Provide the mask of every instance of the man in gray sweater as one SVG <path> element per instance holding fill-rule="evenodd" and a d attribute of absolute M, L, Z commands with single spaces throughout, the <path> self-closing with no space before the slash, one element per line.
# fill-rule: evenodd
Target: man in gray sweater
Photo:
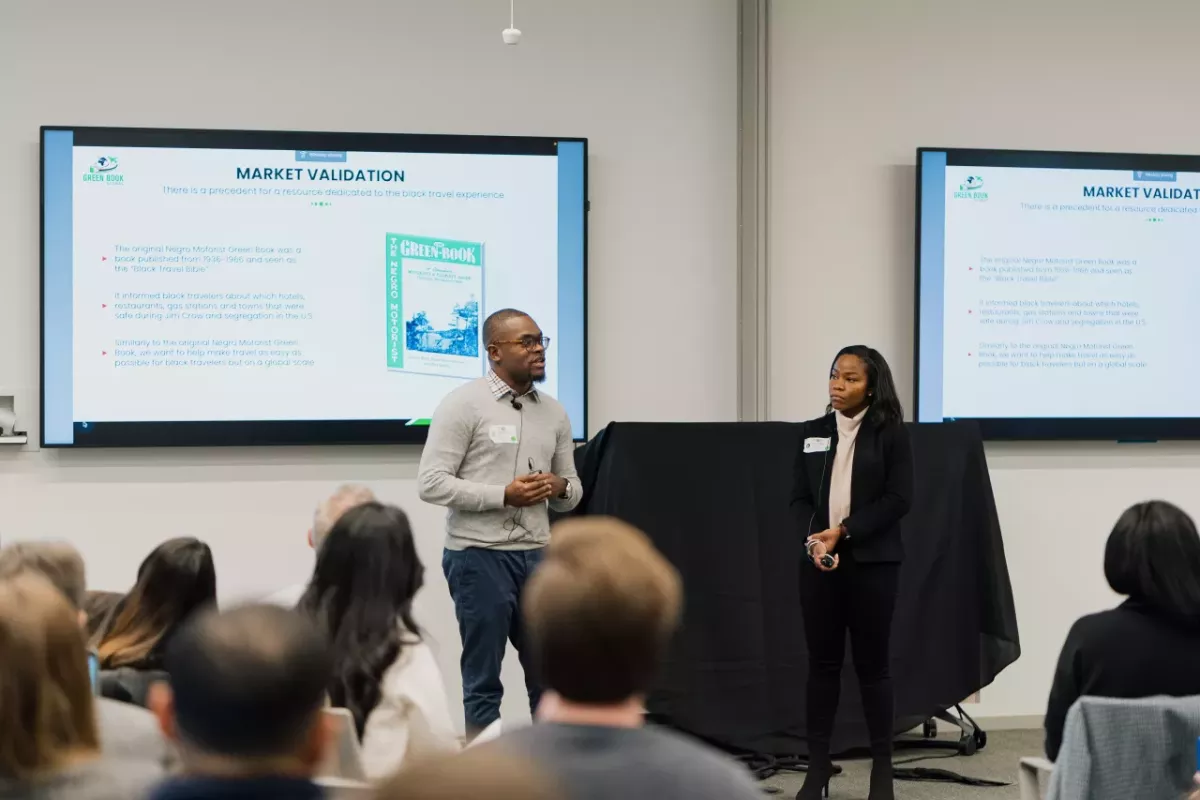
<path fill-rule="evenodd" d="M 461 666 L 467 735 L 472 738 L 498 718 L 503 689 L 499 675 L 507 640 L 513 642 L 524 668 L 531 709 L 535 711 L 541 693 L 521 626 L 520 598 L 525 582 L 539 562 L 550 535 L 548 507 L 567 512 L 577 505 L 583 492 L 573 462 L 573 443 L 570 422 L 563 405 L 534 386 L 545 379 L 548 339 L 526 313 L 504 308 L 486 318 L 483 334 L 491 369 L 488 374 L 451 392 L 435 410 L 420 465 L 418 483 L 421 500 L 449 508 L 443 568 L 455 606 L 463 647 Z"/>

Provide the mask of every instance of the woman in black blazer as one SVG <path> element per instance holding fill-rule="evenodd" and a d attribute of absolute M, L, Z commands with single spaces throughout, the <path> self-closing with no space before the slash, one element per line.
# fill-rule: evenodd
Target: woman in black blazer
<path fill-rule="evenodd" d="M 1157 695 L 1180 696 L 1200 695 L 1200 536 L 1191 518 L 1176 506 L 1159 500 L 1133 505 L 1121 515 L 1108 538 L 1104 555 L 1104 573 L 1112 590 L 1129 598 L 1117 608 L 1082 617 L 1071 628 L 1058 660 L 1045 717 L 1046 753 L 1051 760 L 1057 759 L 1068 709 L 1082 695 L 1122 698 L 1143 698 Z"/>
<path fill-rule="evenodd" d="M 830 742 L 839 696 L 846 632 L 850 632 L 873 760 L 869 799 L 884 800 L 894 797 L 892 781 L 893 689 L 889 666 L 890 631 L 903 552 L 900 523 L 912 504 L 913 468 L 910 442 L 890 370 L 884 358 L 876 350 L 860 345 L 844 348 L 836 356 L 829 375 L 830 403 L 825 416 L 803 423 L 802 445 L 796 459 L 792 505 L 808 556 L 801 566 L 800 591 L 809 661 L 807 708 L 808 773 L 797 800 L 827 796 L 832 769 Z"/>

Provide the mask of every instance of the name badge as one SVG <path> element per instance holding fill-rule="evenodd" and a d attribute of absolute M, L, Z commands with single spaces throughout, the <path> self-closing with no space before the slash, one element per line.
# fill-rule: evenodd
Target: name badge
<path fill-rule="evenodd" d="M 831 438 L 808 437 L 804 440 L 803 449 L 803 453 L 822 452 L 826 452 L 830 450 L 831 446 Z"/>
<path fill-rule="evenodd" d="M 492 425 L 489 429 L 489 438 L 493 443 L 502 444 L 514 444 L 518 443 L 517 427 L 513 425 Z"/>

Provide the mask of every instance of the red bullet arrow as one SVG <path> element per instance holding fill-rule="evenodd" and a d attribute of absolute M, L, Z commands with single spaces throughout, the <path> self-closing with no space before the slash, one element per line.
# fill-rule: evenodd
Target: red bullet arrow
<path fill-rule="evenodd" d="M 102 303 L 102 309 L 107 308 L 107 305 Z"/>
<path fill-rule="evenodd" d="M 102 262 L 107 260 L 107 258 L 102 256 Z"/>
<path fill-rule="evenodd" d="M 973 271 L 973 267 L 968 267 L 969 271 Z"/>
<path fill-rule="evenodd" d="M 968 310 L 968 313 L 971 314 L 974 312 L 972 310 Z"/>
<path fill-rule="evenodd" d="M 102 351 L 102 356 L 106 356 L 107 354 L 107 352 L 106 351 Z"/>

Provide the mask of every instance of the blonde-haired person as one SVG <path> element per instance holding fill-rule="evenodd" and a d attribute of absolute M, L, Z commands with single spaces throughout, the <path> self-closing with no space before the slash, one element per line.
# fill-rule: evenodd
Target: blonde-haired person
<path fill-rule="evenodd" d="M 46 578 L 31 572 L 0 581 L 0 705 L 0 798 L 7 800 L 122 800 L 142 797 L 162 773 L 140 762 L 103 760 L 101 756 L 83 636 L 80 632 L 78 612 Z"/>
<path fill-rule="evenodd" d="M 95 706 L 96 721 L 102 752 L 106 758 L 127 759 L 144 762 L 151 768 L 168 769 L 177 761 L 174 752 L 162 736 L 155 718 L 146 709 L 107 698 L 97 698 Z M 0 580 L 8 580 L 26 574 L 39 575 L 49 581 L 64 597 L 75 612 L 79 621 L 79 635 L 87 642 L 85 613 L 80 604 L 86 597 L 86 573 L 83 560 L 78 551 L 67 542 L 17 542 L 0 549 Z M 88 662 L 90 676 L 94 655 L 89 653 Z"/>
<path fill-rule="evenodd" d="M 403 768 L 378 787 L 374 796 L 376 800 L 462 800 L 466 798 L 486 797 L 490 800 L 563 800 L 566 796 L 558 791 L 552 780 L 531 762 L 505 754 L 493 747 L 484 747 L 467 751 L 463 754 L 422 760 Z"/>
<path fill-rule="evenodd" d="M 377 500 L 375 494 L 367 487 L 355 484 L 347 484 L 339 487 L 334 493 L 319 504 L 314 513 L 312 524 L 307 533 L 307 544 L 317 553 L 333 527 L 342 516 L 351 509 Z M 296 608 L 308 585 L 307 581 L 291 585 L 268 596 L 263 602 L 288 608 Z"/>

